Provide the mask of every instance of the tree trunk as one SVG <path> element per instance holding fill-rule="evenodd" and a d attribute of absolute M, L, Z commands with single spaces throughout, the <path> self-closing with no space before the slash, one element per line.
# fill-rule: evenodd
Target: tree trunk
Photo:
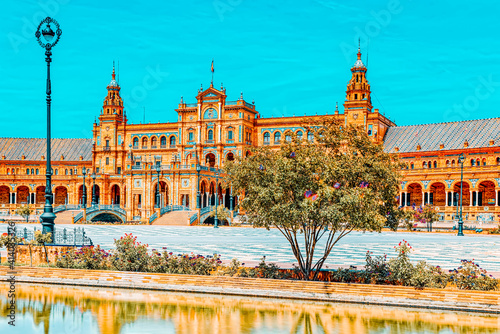
<path fill-rule="evenodd" d="M 29 247 L 30 255 L 30 267 L 32 267 L 32 250 L 31 245 L 27 246 Z"/>
<path fill-rule="evenodd" d="M 49 263 L 48 255 L 45 243 L 43 243 L 44 251 L 45 249 L 46 261 L 48 265 Z"/>

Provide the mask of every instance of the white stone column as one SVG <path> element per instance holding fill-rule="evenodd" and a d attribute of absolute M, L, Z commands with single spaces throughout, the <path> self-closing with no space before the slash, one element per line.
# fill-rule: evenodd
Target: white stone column
<path fill-rule="evenodd" d="M 425 201 L 425 193 L 426 192 L 422 191 L 422 207 L 424 205 Z"/>
<path fill-rule="evenodd" d="M 202 143 L 201 138 L 201 126 L 199 125 L 197 126 L 198 130 L 198 137 L 196 142 L 198 143 Z"/>
<path fill-rule="evenodd" d="M 499 197 L 500 191 L 498 190 L 496 190 L 496 201 L 495 206 L 499 206 L 499 205 L 500 195 Z"/>
<path fill-rule="evenodd" d="M 201 120 L 201 105 L 202 104 L 198 103 L 198 120 Z"/>
<path fill-rule="evenodd" d="M 403 204 L 402 205 L 403 201 L 403 196 L 404 192 L 400 192 L 399 199 L 399 206 L 402 206 Z"/>
<path fill-rule="evenodd" d="M 449 200 L 449 191 L 445 191 L 445 197 L 446 195 L 445 200 L 445 206 L 448 207 L 449 205 L 448 198 Z"/>

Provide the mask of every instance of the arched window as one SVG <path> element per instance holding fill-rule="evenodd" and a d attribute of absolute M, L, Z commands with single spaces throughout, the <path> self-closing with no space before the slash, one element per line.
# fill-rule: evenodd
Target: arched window
<path fill-rule="evenodd" d="M 65 169 L 65 175 L 68 175 L 68 171 L 69 170 Z"/>
<path fill-rule="evenodd" d="M 73 175 L 73 171 L 71 168 L 69 171 L 70 175 Z M 107 157 L 107 159 L 108 159 L 108 158 Z"/>
<path fill-rule="evenodd" d="M 265 132 L 263 136 L 263 141 L 265 145 L 268 145 L 270 142 L 270 134 L 269 132 Z"/>
<path fill-rule="evenodd" d="M 500 165 L 500 157 L 497 157 L 496 161 L 497 165 Z"/>
<path fill-rule="evenodd" d="M 143 150 L 145 148 L 147 148 L 147 143 L 148 141 L 147 137 L 143 137 L 142 140 L 142 146 Z"/>
<path fill-rule="evenodd" d="M 298 131 L 297 134 L 298 139 L 301 140 L 302 140 L 303 132 L 302 131 Z"/>
<path fill-rule="evenodd" d="M 432 162 L 430 161 L 428 161 L 428 168 L 432 168 Z"/>
<path fill-rule="evenodd" d="M 56 175 L 60 174 L 58 173 L 59 171 L 56 167 L 55 171 L 55 175 Z"/>
<path fill-rule="evenodd" d="M 455 160 L 452 160 L 451 165 L 453 167 L 455 167 Z"/>
<path fill-rule="evenodd" d="M 208 140 L 213 140 L 213 130 L 210 129 L 208 132 Z"/>
<path fill-rule="evenodd" d="M 314 134 L 312 132 L 308 132 L 307 136 L 307 140 L 310 142 L 313 142 L 314 140 Z"/>
<path fill-rule="evenodd" d="M 7 171 L 7 175 L 10 175 L 10 168 L 8 168 Z"/>
<path fill-rule="evenodd" d="M 476 161 L 476 165 L 479 166 L 481 165 L 479 157 Z"/>
<path fill-rule="evenodd" d="M 471 159 L 471 166 L 475 166 L 475 160 L 473 159 Z"/>
<path fill-rule="evenodd" d="M 154 136 L 151 140 L 151 146 L 152 148 L 156 148 L 157 146 L 157 138 L 155 137 Z"/>
<path fill-rule="evenodd" d="M 280 143 L 281 138 L 281 134 L 280 132 L 276 132 L 274 135 L 274 143 L 276 144 Z"/>
<path fill-rule="evenodd" d="M 134 136 L 133 143 L 134 148 L 138 148 L 139 144 L 139 140 L 136 136 L 135 138 Z"/>
<path fill-rule="evenodd" d="M 446 161 L 446 166 L 449 167 L 451 166 L 451 164 L 449 160 Z"/>
<path fill-rule="evenodd" d="M 167 137 L 163 136 L 160 138 L 160 142 L 161 148 L 166 148 L 166 138 Z"/>
<path fill-rule="evenodd" d="M 36 175 L 39 175 L 39 169 L 36 169 Z"/>
<path fill-rule="evenodd" d="M 176 140 L 175 136 L 171 136 L 170 139 L 170 147 L 173 148 L 176 146 Z"/>
<path fill-rule="evenodd" d="M 483 157 L 482 162 L 483 166 L 486 166 L 486 159 L 484 158 Z"/>
<path fill-rule="evenodd" d="M 436 168 L 437 168 L 437 161 L 434 161 L 434 163 L 433 167 Z"/>
<path fill-rule="evenodd" d="M 290 133 L 287 133 L 285 136 L 286 143 L 287 142 L 291 142 L 291 138 L 292 138 Z"/>
<path fill-rule="evenodd" d="M 30 170 L 28 169 L 26 169 L 26 174 L 29 175 L 30 174 Z"/>
<path fill-rule="evenodd" d="M 411 163 L 411 169 L 414 169 L 414 163 Z"/>
<path fill-rule="evenodd" d="M 427 168 L 427 162 L 424 161 L 423 164 L 422 168 L 423 166 L 423 168 Z"/>

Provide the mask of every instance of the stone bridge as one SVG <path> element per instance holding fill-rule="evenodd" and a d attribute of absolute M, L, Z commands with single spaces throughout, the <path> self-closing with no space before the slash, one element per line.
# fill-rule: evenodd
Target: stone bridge
<path fill-rule="evenodd" d="M 96 205 L 86 209 L 86 217 L 87 221 L 100 221 L 126 223 L 126 211 L 118 205 Z M 74 221 L 76 223 L 82 220 L 83 216 L 83 212 L 82 212 L 75 216 Z"/>

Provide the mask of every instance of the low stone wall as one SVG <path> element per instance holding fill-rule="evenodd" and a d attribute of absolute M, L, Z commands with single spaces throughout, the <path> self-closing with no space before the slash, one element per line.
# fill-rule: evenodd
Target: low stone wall
<path fill-rule="evenodd" d="M 45 250 L 43 246 L 31 246 L 31 257 L 29 246 L 25 245 L 16 245 L 16 262 L 23 264 L 30 265 L 31 261 L 33 266 L 36 266 L 42 264 L 47 264 Z M 60 246 L 47 246 L 46 249 L 48 258 L 50 263 L 54 263 L 56 259 L 57 254 L 68 250 L 74 247 Z M 5 260 L 2 256 L 2 262 L 5 262 L 6 258 Z"/>
<path fill-rule="evenodd" d="M 321 282 L 307 282 L 301 281 L 213 276 L 180 275 L 148 273 L 87 270 L 52 268 L 17 267 L 16 281 L 20 282 L 120 288 L 189 292 L 260 297 L 297 299 L 338 302 L 387 305 L 391 306 L 410 307 L 479 312 L 500 314 L 500 292 L 496 291 L 489 292 L 460 290 L 456 289 L 429 289 L 417 290 L 411 287 Z M 7 267 L 0 267 L 0 281 L 8 280 Z"/>

